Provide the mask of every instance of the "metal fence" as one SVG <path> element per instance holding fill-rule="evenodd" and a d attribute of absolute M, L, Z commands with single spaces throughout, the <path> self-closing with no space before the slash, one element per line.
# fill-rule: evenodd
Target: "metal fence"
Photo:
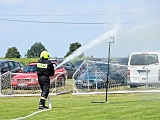
<path fill-rule="evenodd" d="M 35 74 L 31 74 L 15 73 L 7 72 L 1 75 L 0 76 L 0 96 L 4 96 L 7 95 L 12 96 L 10 95 L 17 96 L 34 96 L 39 95 L 41 94 L 41 90 L 39 85 L 37 75 Z M 67 76 L 64 76 L 62 77 L 63 72 L 59 72 L 56 76 L 56 77 L 50 79 L 51 83 L 50 88 L 50 95 L 55 95 L 64 93 L 68 92 L 68 83 Z"/>
<path fill-rule="evenodd" d="M 77 70 L 73 76 L 73 94 L 92 93 L 106 93 L 106 87 L 109 93 L 117 93 L 143 92 L 160 92 L 160 85 L 156 83 L 157 84 L 151 84 L 149 86 L 146 79 L 146 84 L 141 85 L 141 84 L 136 85 L 138 86 L 133 87 L 133 85 L 128 84 L 129 77 L 131 77 L 128 74 L 128 68 L 126 65 L 114 64 L 110 63 L 108 66 L 108 64 L 104 62 L 93 61 L 85 60 Z M 108 68 L 109 66 L 108 83 L 107 85 L 107 76 Z"/>
<path fill-rule="evenodd" d="M 108 66 L 108 64 L 104 62 L 94 61 L 85 60 L 73 75 L 72 78 L 72 83 L 69 79 L 69 83 L 67 77 L 67 75 L 65 78 L 61 78 L 61 72 L 57 74 L 57 76 L 53 78 L 51 78 L 51 84 L 50 93 L 51 95 L 55 95 L 69 92 L 68 88 L 70 87 L 72 90 L 73 94 L 82 94 L 86 93 L 89 94 L 102 93 L 106 93 L 106 89 L 107 87 L 108 93 L 121 93 L 142 92 L 160 92 L 160 83 L 148 83 L 148 82 L 150 78 L 150 73 L 145 73 L 146 75 L 146 83 L 141 84 L 137 84 L 136 86 L 131 85 L 128 81 L 130 76 L 128 74 L 128 67 L 124 65 L 110 63 Z M 33 96 L 40 95 L 41 91 L 36 77 L 32 77 L 36 75 L 34 74 L 25 74 L 29 77 L 24 79 L 21 75 L 23 73 L 15 73 L 7 72 L 1 75 L 0 76 L 0 96 L 10 95 L 8 96 L 15 95 L 22 96 L 29 95 Z M 107 79 L 107 75 L 108 77 L 108 84 L 106 84 Z M 24 82 L 28 80 L 28 83 Z M 108 75 L 108 70 L 109 70 L 109 74 Z"/>

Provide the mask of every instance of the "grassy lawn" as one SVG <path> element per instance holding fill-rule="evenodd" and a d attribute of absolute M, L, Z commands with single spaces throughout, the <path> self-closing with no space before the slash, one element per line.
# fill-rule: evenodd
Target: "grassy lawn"
<path fill-rule="evenodd" d="M 137 94 L 109 94 L 108 97 L 108 103 L 90 103 L 92 102 L 101 101 L 105 101 L 105 95 L 76 95 L 74 96 L 70 94 L 67 94 L 55 96 L 50 96 L 53 108 L 52 109 L 48 111 L 42 112 L 26 119 L 27 120 L 159 120 L 160 116 L 160 93 L 141 93 Z M 0 100 L 0 120 L 6 120 L 13 119 L 26 116 L 35 112 L 39 109 L 38 108 L 39 97 L 1 97 Z"/>

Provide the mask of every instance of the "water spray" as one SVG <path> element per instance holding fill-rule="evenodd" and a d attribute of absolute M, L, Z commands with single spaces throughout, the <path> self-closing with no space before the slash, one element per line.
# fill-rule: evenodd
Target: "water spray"
<path fill-rule="evenodd" d="M 114 28 L 116 29 L 113 29 L 109 31 L 108 31 L 105 33 L 101 35 L 95 39 L 94 39 L 90 42 L 88 42 L 90 43 L 86 45 L 79 48 L 75 51 L 69 56 L 60 64 L 56 67 L 55 68 L 55 69 L 61 66 L 65 63 L 71 60 L 72 59 L 73 59 L 85 52 L 86 50 L 90 49 L 98 44 L 102 42 L 104 42 L 109 38 L 115 36 L 118 30 L 118 28 Z"/>

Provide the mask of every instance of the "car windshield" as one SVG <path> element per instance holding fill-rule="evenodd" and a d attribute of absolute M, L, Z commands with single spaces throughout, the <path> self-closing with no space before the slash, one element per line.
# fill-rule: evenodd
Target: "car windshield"
<path fill-rule="evenodd" d="M 37 68 L 36 65 L 29 65 L 25 67 L 22 71 L 22 73 L 35 72 L 37 72 Z"/>
<path fill-rule="evenodd" d="M 93 71 L 94 70 L 98 72 L 107 72 L 108 66 L 108 64 L 102 63 L 97 63 L 89 67 L 88 68 L 89 71 Z"/>
<path fill-rule="evenodd" d="M 18 63 L 21 68 L 24 68 L 25 66 L 25 65 L 19 62 Z"/>
<path fill-rule="evenodd" d="M 159 62 L 158 59 L 158 55 L 156 54 L 149 54 L 145 53 L 147 54 L 134 54 L 132 55 L 130 65 L 145 65 L 154 64 Z"/>
<path fill-rule="evenodd" d="M 97 67 L 102 71 L 107 71 L 108 67 L 108 64 L 96 64 Z"/>

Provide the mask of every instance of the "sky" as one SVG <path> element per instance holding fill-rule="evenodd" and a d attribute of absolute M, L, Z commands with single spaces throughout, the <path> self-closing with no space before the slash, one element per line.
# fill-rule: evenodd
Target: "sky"
<path fill-rule="evenodd" d="M 31 46 L 37 42 L 41 42 L 49 52 L 51 57 L 56 57 L 63 58 L 69 50 L 69 45 L 78 41 L 82 46 L 85 56 L 104 57 L 108 57 L 109 42 L 113 42 L 114 37 L 114 43 L 111 43 L 111 57 L 127 57 L 131 52 L 144 51 L 160 51 L 160 0 L 0 0 L 0 57 L 5 57 L 8 48 L 15 47 L 17 48 L 23 58 Z"/>

